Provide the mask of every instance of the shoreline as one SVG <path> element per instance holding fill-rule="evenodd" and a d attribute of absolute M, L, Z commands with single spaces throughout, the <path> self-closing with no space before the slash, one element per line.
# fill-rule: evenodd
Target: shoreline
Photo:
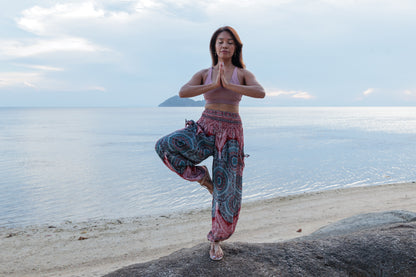
<path fill-rule="evenodd" d="M 197 244 L 207 242 L 206 235 L 211 225 L 210 208 L 166 215 L 137 217 L 112 220 L 96 220 L 84 222 L 68 222 L 54 226 L 43 225 L 12 228 L 4 227 L 0 228 L 0 275 L 15 276 L 100 276 L 128 265 L 153 260 L 181 249 L 191 247 Z M 307 235 L 331 223 L 358 214 L 394 210 L 405 210 L 416 212 L 416 182 L 406 183 L 346 188 L 305 193 L 253 201 L 243 202 L 240 218 L 235 234 L 227 242 L 243 242 L 256 243 L 279 242 Z"/>

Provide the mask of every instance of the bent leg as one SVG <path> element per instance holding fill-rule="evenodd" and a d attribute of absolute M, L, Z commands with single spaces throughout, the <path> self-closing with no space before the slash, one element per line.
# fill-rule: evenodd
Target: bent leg
<path fill-rule="evenodd" d="M 199 181 L 205 176 L 206 172 L 205 167 L 195 166 L 213 154 L 215 147 L 215 138 L 212 136 L 207 136 L 202 132 L 198 132 L 198 127 L 196 123 L 192 122 L 185 128 L 174 132 L 158 140 L 156 144 L 155 149 L 159 156 L 168 168 L 169 168 L 183 178 L 190 181 Z"/>

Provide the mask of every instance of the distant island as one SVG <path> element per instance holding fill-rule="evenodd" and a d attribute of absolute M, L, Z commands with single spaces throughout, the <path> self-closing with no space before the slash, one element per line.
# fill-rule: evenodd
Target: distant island
<path fill-rule="evenodd" d="M 159 104 L 159 107 L 201 107 L 205 105 L 205 101 L 203 100 L 197 101 L 187 98 L 180 98 L 180 97 L 176 95 L 172 97 L 171 97 L 163 102 L 164 103 Z"/>

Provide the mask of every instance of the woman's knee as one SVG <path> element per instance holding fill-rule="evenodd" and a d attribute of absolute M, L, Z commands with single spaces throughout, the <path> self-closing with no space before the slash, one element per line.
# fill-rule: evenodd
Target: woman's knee
<path fill-rule="evenodd" d="M 179 133 L 173 133 L 169 135 L 163 137 L 158 140 L 155 145 L 155 149 L 158 154 L 162 157 L 163 156 L 167 153 L 182 153 L 188 150 L 189 150 L 190 146 L 192 143 L 190 139 L 182 134 L 178 132 Z"/>
<path fill-rule="evenodd" d="M 166 150 L 165 143 L 166 145 L 165 138 L 166 137 L 164 137 L 160 138 L 156 143 L 155 146 L 155 150 L 160 157 L 163 157 Z"/>

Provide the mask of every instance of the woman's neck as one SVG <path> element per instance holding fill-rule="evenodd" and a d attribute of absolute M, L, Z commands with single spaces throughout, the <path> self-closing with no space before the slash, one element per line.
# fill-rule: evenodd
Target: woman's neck
<path fill-rule="evenodd" d="M 218 58 L 217 66 L 222 62 L 224 65 L 224 67 L 229 68 L 234 67 L 233 63 L 232 65 L 232 60 L 230 59 L 225 60 L 219 59 Z"/>
<path fill-rule="evenodd" d="M 229 70 L 229 69 L 233 69 L 235 66 L 230 62 L 228 63 L 224 63 L 224 69 Z M 219 62 L 215 65 L 215 69 L 218 69 L 220 65 L 220 62 L 222 61 L 217 61 Z"/>

